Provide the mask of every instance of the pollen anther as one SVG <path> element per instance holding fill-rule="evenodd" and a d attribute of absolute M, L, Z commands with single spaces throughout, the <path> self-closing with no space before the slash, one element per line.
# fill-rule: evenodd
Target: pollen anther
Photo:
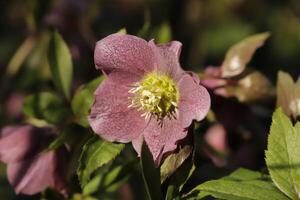
<path fill-rule="evenodd" d="M 174 82 L 169 76 L 161 74 L 157 72 L 153 72 L 148 74 L 139 82 L 134 84 L 128 92 L 133 95 L 130 97 L 131 101 L 128 107 L 131 108 L 133 107 L 144 114 L 140 115 L 146 119 L 148 119 L 152 116 L 155 116 L 158 120 L 162 120 L 165 117 L 172 118 L 176 118 L 179 98 L 179 94 L 177 86 Z"/>

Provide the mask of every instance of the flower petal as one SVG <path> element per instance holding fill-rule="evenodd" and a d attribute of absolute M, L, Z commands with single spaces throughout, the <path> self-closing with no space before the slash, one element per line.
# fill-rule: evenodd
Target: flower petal
<path fill-rule="evenodd" d="M 143 143 L 143 137 L 147 144 L 155 162 L 157 166 L 159 165 L 161 160 L 166 153 L 174 151 L 177 147 L 177 142 L 187 136 L 188 130 L 182 127 L 180 121 L 175 119 L 169 119 L 165 118 L 162 123 L 162 124 L 154 118 L 151 118 L 142 135 L 132 141 L 133 146 L 140 156 L 142 141 Z"/>
<path fill-rule="evenodd" d="M 152 39 L 149 43 L 155 53 L 157 65 L 158 72 L 162 72 L 170 76 L 176 81 L 180 79 L 183 74 L 185 74 L 185 73 L 181 67 L 179 61 L 180 54 L 182 45 L 181 43 L 177 41 L 173 41 L 169 43 L 165 44 L 160 44 L 156 45 Z"/>
<path fill-rule="evenodd" d="M 97 69 L 101 69 L 108 75 L 113 72 L 117 70 L 118 71 L 129 72 L 138 76 L 142 75 L 146 72 L 152 71 L 154 68 L 154 54 L 152 50 L 146 41 L 142 39 L 135 36 L 130 35 L 118 34 L 112 34 L 97 42 L 95 49 L 94 55 L 94 59 L 95 63 Z"/>
<path fill-rule="evenodd" d="M 178 107 L 179 115 L 179 119 L 181 122 L 183 127 L 189 127 L 193 120 L 201 121 L 207 114 L 209 110 L 210 106 L 210 96 L 207 90 L 202 86 L 196 83 L 190 75 L 185 75 L 178 83 L 179 90 L 180 94 L 180 98 Z"/>
<path fill-rule="evenodd" d="M 137 110 L 136 108 L 128 108 L 131 102 L 130 98 L 129 100 L 130 94 L 127 92 L 131 89 L 124 85 L 120 85 L 109 79 L 107 79 L 99 86 L 95 92 L 95 99 L 93 107 L 92 105 L 91 113 L 89 117 L 89 122 L 94 132 L 105 139 L 111 141 L 128 142 L 135 138 L 139 136 L 145 126 L 145 120 Z"/>
<path fill-rule="evenodd" d="M 221 167 L 225 165 L 226 164 L 226 160 L 224 156 L 228 154 L 229 150 L 226 139 L 226 131 L 223 125 L 218 123 L 209 127 L 204 136 L 204 139 L 210 148 L 204 148 L 204 151 L 207 155 L 213 162 L 216 166 Z M 211 148 L 216 151 L 222 154 L 223 156 L 218 155 L 211 150 Z"/>
<path fill-rule="evenodd" d="M 124 85 L 128 87 L 132 87 L 133 84 L 139 82 L 142 77 L 132 73 L 128 72 L 121 71 L 117 70 L 114 71 L 114 72 L 109 75 L 109 79 L 117 84 L 122 85 Z"/>
<path fill-rule="evenodd" d="M 24 158 L 30 156 L 35 152 L 41 138 L 37 135 L 34 127 L 32 126 L 26 125 L 28 126 L 12 127 L 8 127 L 3 129 L 1 134 L 2 136 L 0 139 L 0 160 L 6 163 L 14 162 Z"/>
<path fill-rule="evenodd" d="M 64 187 L 63 181 L 62 174 L 57 172 L 59 169 L 57 165 L 57 156 L 54 151 L 52 151 L 45 153 L 41 154 L 36 157 L 8 164 L 7 172 L 8 176 L 9 183 L 14 187 L 16 193 L 20 193 L 28 195 L 33 195 L 33 194 L 41 192 L 48 187 L 56 188 L 58 191 L 62 191 Z"/>

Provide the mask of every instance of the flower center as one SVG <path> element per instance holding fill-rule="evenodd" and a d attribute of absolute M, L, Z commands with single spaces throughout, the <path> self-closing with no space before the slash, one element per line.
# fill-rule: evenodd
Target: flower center
<path fill-rule="evenodd" d="M 176 118 L 177 107 L 179 98 L 179 93 L 177 87 L 172 79 L 166 75 L 162 75 L 155 72 L 153 72 L 146 75 L 140 82 L 136 83 L 132 89 L 128 91 L 134 95 L 130 98 L 132 103 L 127 107 L 134 107 L 138 108 L 138 110 L 143 112 L 142 116 L 146 119 L 153 115 L 157 117 L 158 120 L 162 120 L 166 116 L 170 118 Z"/>

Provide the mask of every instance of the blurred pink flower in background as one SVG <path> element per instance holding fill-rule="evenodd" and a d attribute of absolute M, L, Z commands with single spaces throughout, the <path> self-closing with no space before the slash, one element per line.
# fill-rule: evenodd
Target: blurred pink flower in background
<path fill-rule="evenodd" d="M 226 131 L 223 125 L 218 123 L 211 125 L 204 136 L 204 139 L 206 143 L 211 149 L 205 148 L 204 151 L 211 159 L 215 165 L 220 167 L 226 165 L 226 155 L 229 153 L 229 149 L 226 138 Z M 211 152 L 214 151 L 216 152 Z"/>
<path fill-rule="evenodd" d="M 41 192 L 49 187 L 55 189 L 63 194 L 66 194 L 65 182 L 66 168 L 66 157 L 67 151 L 63 146 L 56 150 L 44 151 L 55 137 L 55 133 L 49 128 L 37 128 L 30 125 L 26 125 L 22 126 L 12 126 L 4 128 L 1 132 L 0 143 L 0 161 L 1 161 L 7 164 L 7 174 L 9 182 L 14 188 L 15 192 L 30 195 Z"/>
<path fill-rule="evenodd" d="M 6 98 L 6 100 L 4 104 L 4 109 L 6 114 L 9 118 L 16 119 L 20 118 L 22 114 L 22 109 L 24 98 L 24 94 L 17 92 L 15 92 L 11 94 Z"/>

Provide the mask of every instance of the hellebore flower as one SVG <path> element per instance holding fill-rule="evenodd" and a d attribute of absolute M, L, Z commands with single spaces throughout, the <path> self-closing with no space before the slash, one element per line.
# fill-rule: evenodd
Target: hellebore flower
<path fill-rule="evenodd" d="M 167 44 L 156 45 L 152 40 L 149 42 L 131 35 L 117 34 L 113 34 L 97 42 L 94 56 L 96 68 L 101 70 L 107 77 L 95 91 L 95 100 L 89 118 L 89 122 L 94 132 L 103 138 L 110 141 L 115 141 L 124 143 L 131 142 L 139 155 L 143 139 L 147 144 L 157 165 L 159 164 L 164 154 L 175 150 L 179 141 L 187 136 L 188 128 L 191 124 L 193 120 L 202 120 L 206 115 L 210 106 L 210 98 L 208 92 L 203 86 L 199 85 L 199 79 L 191 73 L 183 71 L 179 63 L 179 57 L 182 46 L 180 42 L 174 41 Z"/>
<path fill-rule="evenodd" d="M 42 152 L 49 144 L 53 140 L 55 135 L 50 128 L 38 128 L 28 125 L 23 126 L 13 127 L 6 127 L 1 131 L 0 144 L 0 161 L 1 161 L 7 164 L 7 174 L 9 182 L 14 188 L 15 192 L 30 195 L 41 192 L 48 187 L 54 188 L 55 189 L 65 195 L 65 178 L 66 162 L 65 158 L 67 151 L 63 146 L 57 150 L 53 150 L 45 152 Z"/>

